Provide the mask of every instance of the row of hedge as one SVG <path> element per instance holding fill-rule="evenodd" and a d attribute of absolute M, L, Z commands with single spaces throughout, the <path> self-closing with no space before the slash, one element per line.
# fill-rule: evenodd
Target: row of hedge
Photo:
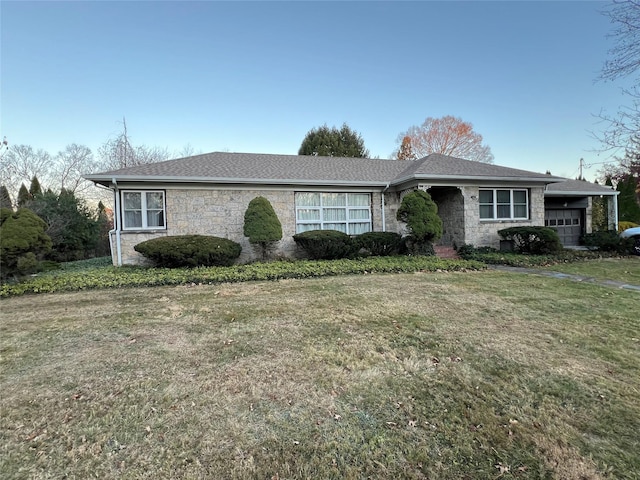
<path fill-rule="evenodd" d="M 152 261 L 156 266 L 172 268 L 206 266 L 231 266 L 241 254 L 241 245 L 231 240 L 213 236 L 197 235 L 183 235 L 162 237 L 145 241 L 135 245 L 134 249 Z M 293 237 L 297 245 L 306 252 L 307 256 L 312 260 L 350 258 L 358 256 L 385 256 L 396 255 L 407 250 L 406 244 L 399 234 L 390 232 L 369 232 L 352 237 L 342 232 L 333 230 L 313 230 L 294 235 Z"/>
<path fill-rule="evenodd" d="M 0 297 L 6 297 L 32 293 L 50 293 L 107 288 L 140 287 L 170 285 L 210 284 L 289 279 L 297 279 L 340 275 L 382 273 L 409 273 L 421 271 L 458 271 L 481 270 L 487 268 L 483 262 L 425 257 L 394 256 L 326 261 L 301 260 L 297 261 L 277 261 L 269 263 L 257 263 L 224 267 L 205 267 L 176 269 L 164 268 L 122 267 L 106 267 L 83 271 L 58 271 L 32 278 L 20 283 L 0 285 Z"/>

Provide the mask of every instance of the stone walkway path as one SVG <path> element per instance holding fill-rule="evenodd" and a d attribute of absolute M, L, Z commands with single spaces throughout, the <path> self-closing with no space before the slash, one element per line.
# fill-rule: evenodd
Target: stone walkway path
<path fill-rule="evenodd" d="M 640 285 L 636 285 L 612 280 L 599 280 L 592 277 L 585 276 L 531 268 L 506 266 L 500 265 L 493 265 L 489 267 L 501 271 L 516 272 L 544 276 L 561 279 L 566 279 L 580 282 L 591 283 L 609 287 L 635 291 L 640 292 Z"/>

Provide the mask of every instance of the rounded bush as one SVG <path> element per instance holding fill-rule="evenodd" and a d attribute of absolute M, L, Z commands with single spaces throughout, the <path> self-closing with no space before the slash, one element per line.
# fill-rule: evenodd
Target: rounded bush
<path fill-rule="evenodd" d="M 509 240 L 514 242 L 515 251 L 519 253 L 534 254 L 547 254 L 559 252 L 563 250 L 557 231 L 552 228 L 539 226 L 523 227 L 512 227 L 500 230 L 497 233 L 505 240 Z"/>
<path fill-rule="evenodd" d="M 171 236 L 156 238 L 142 242 L 134 246 L 135 250 L 151 260 L 158 266 L 171 268 L 205 266 L 231 266 L 240 255 L 242 248 L 239 244 L 228 239 L 213 236 L 197 235 L 183 235 L 181 236 Z"/>
<path fill-rule="evenodd" d="M 346 258 L 354 255 L 358 247 L 347 234 L 334 230 L 311 230 L 294 235 L 293 238 L 297 245 L 304 250 L 310 259 L 331 259 Z"/>
<path fill-rule="evenodd" d="M 387 256 L 399 254 L 402 246 L 402 237 L 398 233 L 392 232 L 368 232 L 359 235 L 353 240 L 359 249 L 363 249 L 369 254 L 373 256 Z"/>

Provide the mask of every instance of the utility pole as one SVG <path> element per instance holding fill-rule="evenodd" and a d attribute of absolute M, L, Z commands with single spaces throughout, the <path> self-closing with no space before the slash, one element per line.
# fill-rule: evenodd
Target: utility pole
<path fill-rule="evenodd" d="M 580 158 L 579 165 L 579 180 L 583 180 L 583 173 L 584 159 L 582 158 Z"/>

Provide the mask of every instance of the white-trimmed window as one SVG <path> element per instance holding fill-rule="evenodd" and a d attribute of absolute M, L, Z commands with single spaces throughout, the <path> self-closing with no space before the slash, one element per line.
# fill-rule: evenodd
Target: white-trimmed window
<path fill-rule="evenodd" d="M 123 229 L 165 229 L 165 196 L 164 191 L 128 191 L 121 191 Z"/>
<path fill-rule="evenodd" d="M 351 235 L 355 235 L 371 231 L 371 196 L 367 193 L 335 193 L 313 192 L 296 192 L 295 197 L 296 219 L 296 232 L 299 233 L 310 230 L 337 230 Z"/>
<path fill-rule="evenodd" d="M 479 189 L 479 211 L 481 220 L 492 219 L 514 219 L 523 220 L 529 218 L 529 198 L 527 189 Z"/>

